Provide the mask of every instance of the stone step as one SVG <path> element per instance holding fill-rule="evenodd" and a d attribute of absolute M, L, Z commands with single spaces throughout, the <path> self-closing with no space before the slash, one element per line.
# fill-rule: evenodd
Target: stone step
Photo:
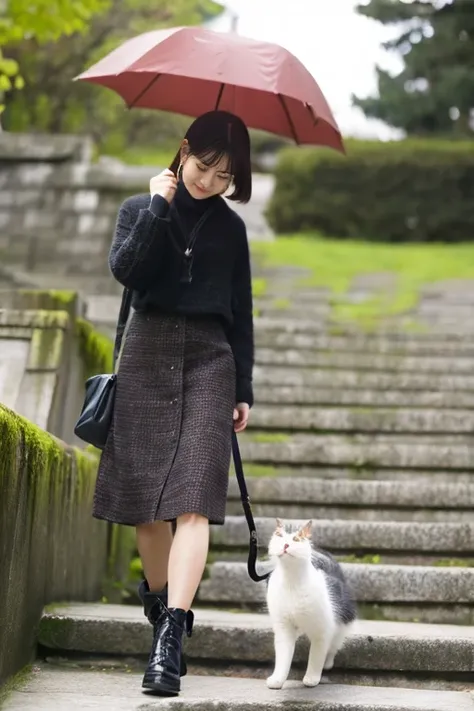
<path fill-rule="evenodd" d="M 328 371 L 325 376 L 331 376 L 334 370 L 377 371 L 385 373 L 408 373 L 445 374 L 473 375 L 473 357 L 460 357 L 454 354 L 450 357 L 434 356 L 414 356 L 366 354 L 354 353 L 350 351 L 343 353 L 318 352 L 298 349 L 277 350 L 273 349 L 257 348 L 255 356 L 257 365 L 264 366 L 282 366 L 296 368 L 316 368 Z"/>
<path fill-rule="evenodd" d="M 284 333 L 290 334 L 297 333 L 323 335 L 327 334 L 341 336 L 361 336 L 361 326 L 355 322 L 333 323 L 322 325 L 320 321 L 312 319 L 290 319 L 282 310 L 281 315 L 272 317 L 266 316 L 256 316 L 255 321 L 256 330 Z M 399 320 L 389 326 L 381 324 L 372 334 L 374 338 L 383 338 L 395 343 L 416 340 L 427 342 L 454 341 L 472 345 L 474 338 L 474 324 L 464 323 L 453 326 L 442 326 L 438 329 L 429 330 L 426 326 L 422 326 L 422 330 L 416 333 L 407 328 L 403 331 L 403 323 Z"/>
<path fill-rule="evenodd" d="M 299 349 L 311 351 L 322 351 L 328 354 L 339 352 L 345 353 L 382 354 L 406 356 L 441 356 L 472 357 L 474 353 L 474 341 L 451 341 L 450 339 L 430 340 L 413 335 L 404 339 L 389 338 L 360 333 L 343 336 L 331 335 L 327 333 L 290 333 L 283 331 L 274 331 L 263 328 L 257 328 L 255 332 L 255 343 L 258 348 L 287 349 Z"/>
<path fill-rule="evenodd" d="M 306 304 L 308 305 L 322 303 L 326 303 L 335 299 L 341 298 L 341 295 L 334 293 L 329 287 L 315 286 L 310 289 L 302 288 L 295 289 L 283 284 L 277 285 L 275 290 L 275 283 L 267 283 L 266 288 L 263 294 L 255 299 L 255 301 L 261 301 L 267 304 L 281 303 L 282 300 L 286 300 L 293 304 Z"/>
<path fill-rule="evenodd" d="M 421 301 L 416 308 L 416 312 L 420 314 L 439 315 L 445 315 L 452 316 L 459 319 L 467 319 L 472 316 L 473 303 L 472 301 L 463 303 L 438 301 L 432 300 L 428 300 L 424 301 Z"/>
<path fill-rule="evenodd" d="M 465 485 L 474 483 L 474 469 L 464 471 L 452 470 L 438 470 L 403 468 L 350 467 L 339 466 L 297 465 L 275 463 L 271 464 L 262 464 L 245 461 L 244 466 L 246 477 L 261 478 L 268 481 L 274 478 L 287 478 L 291 479 L 302 478 L 321 479 L 325 481 L 339 481 L 343 480 L 356 481 L 377 481 L 418 482 L 422 484 L 444 484 L 448 483 Z M 231 463 L 231 475 L 236 476 L 233 467 Z"/>
<path fill-rule="evenodd" d="M 362 407 L 416 408 L 457 409 L 474 408 L 474 392 L 424 391 L 380 390 L 345 389 L 296 386 L 263 385 L 256 383 L 255 388 L 255 403 L 259 405 L 267 403 L 278 403 L 288 405 L 316 405 L 320 406 L 329 405 Z M 252 421 L 258 408 L 256 407 L 252 414 Z"/>
<path fill-rule="evenodd" d="M 265 365 L 256 365 L 254 371 L 254 378 L 256 385 L 269 385 L 342 389 L 346 388 L 366 390 L 377 389 L 396 391 L 447 391 L 474 392 L 474 375 L 456 374 L 450 374 L 449 370 L 442 374 L 378 372 L 348 369 L 319 370 L 315 369 Z"/>
<path fill-rule="evenodd" d="M 471 682 L 474 669 L 474 627 L 358 620 L 335 662 L 336 669 L 349 669 L 369 672 L 386 671 L 408 672 L 412 675 L 432 675 L 440 681 L 453 675 Z M 140 607 L 98 604 L 66 604 L 45 614 L 39 626 L 38 641 L 47 650 L 103 655 L 148 655 L 152 631 Z M 193 636 L 185 642 L 190 663 L 206 663 L 211 667 L 224 661 L 229 666 L 240 663 L 271 669 L 274 657 L 272 629 L 268 616 L 255 613 L 234 613 L 227 611 L 196 608 Z M 294 668 L 303 668 L 307 662 L 308 642 L 303 638 L 298 641 L 295 652 Z"/>
<path fill-rule="evenodd" d="M 474 410 L 447 410 L 375 408 L 354 407 L 350 409 L 341 407 L 331 408 L 321 406 L 315 407 L 300 406 L 294 407 L 277 404 L 261 404 L 253 410 L 249 423 L 250 429 L 298 431 L 348 432 L 401 433 L 452 433 L 457 434 L 474 432 Z"/>
<path fill-rule="evenodd" d="M 474 504 L 474 481 L 470 484 L 458 484 L 416 481 L 382 481 L 340 480 L 330 481 L 323 479 L 293 477 L 247 477 L 247 485 L 254 515 L 260 517 L 331 519 L 345 519 L 370 521 L 457 522 L 471 521 Z M 236 479 L 232 477 L 229 483 L 226 515 L 240 515 L 242 510 L 239 489 Z"/>
<path fill-rule="evenodd" d="M 313 520 L 313 544 L 319 547 L 338 554 L 355 553 L 362 555 L 367 553 L 382 554 L 386 552 L 411 553 L 421 556 L 425 555 L 450 556 L 454 558 L 466 558 L 474 556 L 474 522 L 454 523 L 442 523 L 367 521 L 350 520 L 338 521 L 325 519 Z M 249 533 L 246 521 L 243 516 L 226 516 L 225 525 L 211 528 L 211 545 L 218 550 L 230 550 L 235 549 L 243 551 L 247 549 Z M 255 517 L 261 552 L 266 552 L 268 543 L 275 529 L 275 517 L 265 518 Z M 286 525 L 296 527 L 305 523 L 307 519 L 289 519 Z"/>
<path fill-rule="evenodd" d="M 293 436 L 268 433 L 260 435 L 249 435 L 240 437 L 242 457 L 244 461 L 269 465 L 291 465 L 353 467 L 358 469 L 403 468 L 424 470 L 433 469 L 448 471 L 452 469 L 464 471 L 474 468 L 474 442 L 469 442 L 469 436 L 465 435 L 467 442 L 448 443 L 439 436 L 435 438 L 424 437 L 423 443 L 416 444 L 406 435 L 389 435 L 381 437 L 357 435 L 347 436 L 298 434 Z M 459 436 L 453 435 L 453 440 Z"/>
<path fill-rule="evenodd" d="M 154 697 L 141 693 L 142 672 L 127 673 L 112 669 L 100 672 L 96 670 L 87 671 L 57 668 L 51 665 L 39 666 L 19 690 L 15 691 L 5 702 L 4 711 L 72 711 L 75 707 L 92 711 L 152 711 L 156 709 L 177 709 L 181 711 L 251 711 L 343 711 L 472 711 L 473 705 L 472 697 L 468 691 L 447 691 L 346 685 L 322 683 L 317 688 L 305 688 L 300 681 L 288 681 L 281 691 L 268 690 L 263 679 L 250 679 L 221 676 L 187 676 L 182 679 L 182 690 L 179 699 Z"/>
<path fill-rule="evenodd" d="M 314 323 L 318 323 L 323 328 L 331 322 L 331 316 L 332 308 L 330 304 L 326 303 L 314 304 L 302 306 L 281 303 L 280 305 L 264 304 L 259 300 L 256 300 L 254 307 L 254 313 L 260 317 L 277 318 L 284 316 L 293 320 L 308 320 L 310 317 Z"/>
<path fill-rule="evenodd" d="M 474 568 L 441 568 L 422 566 L 342 563 L 343 569 L 357 601 L 359 616 L 364 619 L 390 619 L 400 621 L 409 621 L 415 619 L 420 622 L 472 625 L 474 621 Z M 256 585 L 248 576 L 246 563 L 219 561 L 208 566 L 206 577 L 201 583 L 198 594 L 199 603 L 215 606 L 237 608 L 257 608 L 261 612 L 265 609 L 266 585 Z M 262 560 L 257 569 L 263 573 L 272 568 L 270 562 Z"/>

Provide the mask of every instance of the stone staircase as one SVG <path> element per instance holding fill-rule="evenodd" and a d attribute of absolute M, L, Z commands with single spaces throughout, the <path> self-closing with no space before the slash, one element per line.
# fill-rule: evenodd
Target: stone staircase
<path fill-rule="evenodd" d="M 413 315 L 423 328 L 418 332 L 405 331 L 401 316 L 371 334 L 363 333 L 355 326 L 334 324 L 327 291 L 295 287 L 293 270 L 275 270 L 268 282 L 273 288 L 259 302 L 256 322 L 257 364 L 255 371 L 256 399 L 249 430 L 239 438 L 261 546 L 261 568 L 265 570 L 265 547 L 277 516 L 293 522 L 314 519 L 314 542 L 339 557 L 356 594 L 360 618 L 334 666 L 317 689 L 306 689 L 300 684 L 308 651 L 305 639 L 298 642 L 291 678 L 282 691 L 268 691 L 263 680 L 273 665 L 273 638 L 265 607 L 265 585 L 252 583 L 246 572 L 248 534 L 235 477 L 231 476 L 226 526 L 213 529 L 209 567 L 197 595 L 195 632 L 186 645 L 191 668 L 179 699 L 163 700 L 140 694 L 141 671 L 150 643 L 150 629 L 140 609 L 131 605 L 61 605 L 45 613 L 39 631 L 39 661 L 34 676 L 7 702 L 6 709 L 64 710 L 79 707 L 90 709 L 154 709 L 175 706 L 181 710 L 253 711 L 269 709 L 335 711 L 474 711 L 474 412 L 474 327 L 466 326 L 466 314 L 472 314 L 474 285 L 452 283 L 427 289 Z M 349 293 L 349 299 L 360 299 L 378 285 L 377 279 L 358 279 Z"/>

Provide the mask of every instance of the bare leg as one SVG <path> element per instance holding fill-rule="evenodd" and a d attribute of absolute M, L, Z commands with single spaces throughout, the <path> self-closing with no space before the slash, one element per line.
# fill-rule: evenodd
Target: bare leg
<path fill-rule="evenodd" d="M 190 609 L 197 590 L 202 578 L 207 559 L 209 544 L 209 522 L 207 518 L 195 513 L 189 513 L 178 517 L 176 531 L 169 556 L 168 575 L 168 603 L 170 608 L 178 608 L 186 611 Z"/>
<path fill-rule="evenodd" d="M 169 556 L 173 538 L 171 524 L 166 522 L 157 521 L 150 524 L 143 524 L 136 527 L 136 537 L 138 549 L 145 575 L 147 581 L 151 592 L 160 592 L 165 586 L 167 582 Z"/>
<path fill-rule="evenodd" d="M 294 652 L 297 634 L 295 628 L 288 626 L 279 625 L 274 628 L 275 668 L 273 674 L 267 678 L 267 686 L 272 689 L 281 689 L 288 677 L 290 670 Z"/>

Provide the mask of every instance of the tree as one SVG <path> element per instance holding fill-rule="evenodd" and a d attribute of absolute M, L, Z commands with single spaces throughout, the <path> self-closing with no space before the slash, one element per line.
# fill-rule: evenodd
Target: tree
<path fill-rule="evenodd" d="M 362 109 L 367 116 L 380 119 L 413 135 L 434 135 L 471 136 L 474 128 L 473 116 L 474 100 L 474 3 L 463 0 L 420 0 L 370 0 L 369 4 L 357 6 L 359 12 L 386 25 L 395 24 L 400 26 L 400 34 L 398 38 L 383 45 L 385 49 L 398 52 L 403 57 L 405 68 L 395 77 L 377 66 L 379 97 L 360 98 L 353 96 L 353 103 Z"/>
<path fill-rule="evenodd" d="M 127 111 L 121 98 L 111 91 L 82 82 L 72 82 L 74 77 L 129 37 L 155 28 L 169 25 L 196 24 L 212 14 L 219 12 L 223 9 L 209 0 L 110 0 L 108 10 L 92 18 L 87 31 L 42 46 L 35 40 L 29 40 L 10 50 L 11 56 L 21 62 L 26 85 L 22 92 L 12 92 L 6 97 L 5 126 L 8 130 L 32 130 L 39 131 L 89 133 L 99 143 L 117 151 L 123 145 L 142 143 L 156 137 L 157 112 Z M 173 132 L 176 118 L 169 116 L 160 120 L 162 130 Z"/>
<path fill-rule="evenodd" d="M 20 90 L 24 87 L 24 80 L 20 73 L 20 63 L 14 58 L 4 55 L 4 48 L 21 44 L 25 40 L 32 41 L 39 45 L 56 40 L 64 35 L 70 35 L 84 32 L 92 16 L 106 9 L 111 0 L 72 0 L 68 2 L 61 0 L 0 0 L 0 95 L 13 89 Z"/>

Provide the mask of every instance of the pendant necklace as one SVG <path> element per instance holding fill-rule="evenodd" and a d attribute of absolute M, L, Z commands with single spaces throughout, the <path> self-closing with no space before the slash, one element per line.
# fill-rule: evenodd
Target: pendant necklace
<path fill-rule="evenodd" d="M 184 257 L 182 267 L 180 281 L 182 283 L 191 283 L 193 278 L 192 274 L 192 270 L 194 259 L 194 247 L 198 233 L 216 206 L 212 205 L 203 213 L 190 232 L 188 237 L 180 216 L 176 208 L 175 211 L 176 222 L 183 237 L 186 247 L 183 253 Z"/>

